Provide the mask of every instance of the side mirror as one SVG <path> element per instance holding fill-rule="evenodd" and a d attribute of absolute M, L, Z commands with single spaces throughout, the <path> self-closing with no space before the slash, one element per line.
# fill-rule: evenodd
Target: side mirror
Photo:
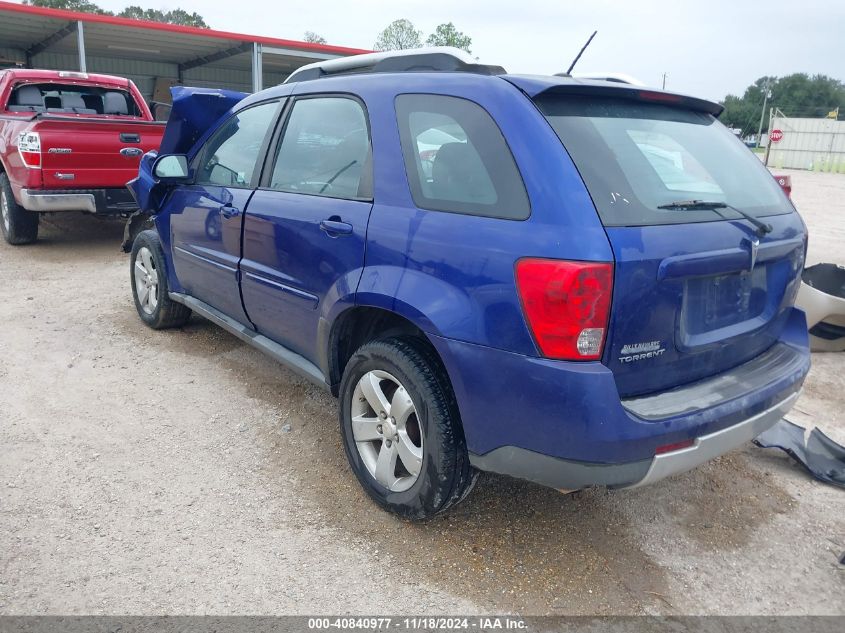
<path fill-rule="evenodd" d="M 158 157 L 153 166 L 153 174 L 159 182 L 168 183 L 174 183 L 183 182 L 189 177 L 189 171 L 187 157 L 184 155 L 177 155 L 163 155 Z"/>

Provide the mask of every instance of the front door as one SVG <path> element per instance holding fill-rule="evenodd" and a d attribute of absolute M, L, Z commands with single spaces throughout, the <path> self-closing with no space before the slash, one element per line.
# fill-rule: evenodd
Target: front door
<path fill-rule="evenodd" d="M 372 176 L 370 142 L 365 111 L 359 100 L 344 96 L 311 96 L 296 98 L 275 148 L 269 175 L 250 201 L 244 221 L 243 256 L 241 263 L 243 300 L 252 322 L 259 332 L 315 362 L 318 323 L 324 298 L 328 295 L 336 297 L 354 293 L 363 268 L 366 230 L 372 202 Z"/>
<path fill-rule="evenodd" d="M 279 106 L 278 100 L 247 108 L 235 114 L 211 136 L 195 160 L 195 179 L 193 184 L 175 189 L 169 202 L 173 259 L 176 275 L 185 292 L 242 323 L 248 323 L 240 297 L 237 275 L 243 214 L 253 193 L 258 171 L 256 167 Z"/>

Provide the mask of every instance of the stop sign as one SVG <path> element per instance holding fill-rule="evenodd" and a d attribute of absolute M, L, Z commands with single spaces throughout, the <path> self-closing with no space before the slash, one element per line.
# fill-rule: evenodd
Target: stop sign
<path fill-rule="evenodd" d="M 770 140 L 775 143 L 781 141 L 784 135 L 783 131 L 779 129 L 773 129 L 770 133 Z"/>

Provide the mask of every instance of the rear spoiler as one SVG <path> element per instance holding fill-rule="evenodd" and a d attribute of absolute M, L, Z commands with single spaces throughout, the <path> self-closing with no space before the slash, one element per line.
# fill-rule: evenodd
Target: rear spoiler
<path fill-rule="evenodd" d="M 724 106 L 707 100 L 685 95 L 616 82 L 582 79 L 571 77 L 541 77 L 514 75 L 505 75 L 501 77 L 511 83 L 533 99 L 543 96 L 562 95 L 581 95 L 609 97 L 679 106 L 692 110 L 707 113 L 717 117 L 723 112 Z"/>

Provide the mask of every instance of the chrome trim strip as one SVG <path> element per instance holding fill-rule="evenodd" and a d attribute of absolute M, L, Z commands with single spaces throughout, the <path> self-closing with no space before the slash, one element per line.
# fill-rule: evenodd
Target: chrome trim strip
<path fill-rule="evenodd" d="M 23 188 L 20 192 L 20 203 L 25 209 L 35 212 L 80 211 L 92 213 L 96 213 L 96 204 L 93 194 L 75 193 L 45 193 Z"/>
<path fill-rule="evenodd" d="M 192 251 L 179 246 L 175 246 L 174 250 L 191 257 L 198 259 L 204 263 L 212 265 L 227 271 L 228 272 L 233 273 L 237 272 L 237 269 L 222 263 L 196 253 Z"/>
<path fill-rule="evenodd" d="M 245 276 L 250 279 L 258 283 L 274 288 L 310 303 L 312 309 L 317 307 L 319 300 L 317 296 L 307 292 L 287 285 L 268 278 L 245 270 Z"/>

